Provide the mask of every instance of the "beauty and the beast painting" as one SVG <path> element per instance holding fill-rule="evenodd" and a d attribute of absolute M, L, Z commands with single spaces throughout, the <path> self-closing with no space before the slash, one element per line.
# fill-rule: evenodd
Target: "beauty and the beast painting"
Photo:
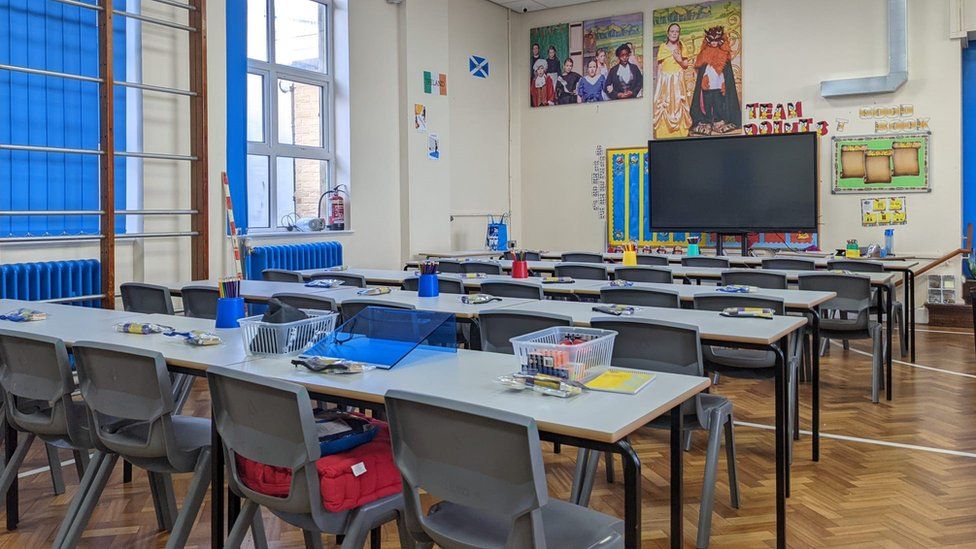
<path fill-rule="evenodd" d="M 741 0 L 719 0 L 710 2 L 661 9 L 653 11 L 653 28 L 655 84 L 653 98 L 653 134 L 655 139 L 696 136 L 728 135 L 742 132 L 742 71 Z"/>

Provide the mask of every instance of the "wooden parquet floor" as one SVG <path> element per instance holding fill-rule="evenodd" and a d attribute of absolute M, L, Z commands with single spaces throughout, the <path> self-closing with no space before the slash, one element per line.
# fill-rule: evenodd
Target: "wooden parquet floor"
<path fill-rule="evenodd" d="M 976 547 L 976 364 L 972 336 L 919 331 L 917 363 L 927 368 L 895 363 L 893 402 L 870 403 L 870 357 L 856 351 L 867 348 L 864 343 L 847 352 L 835 345 L 822 363 L 822 455 L 819 464 L 810 460 L 810 435 L 806 435 L 796 444 L 792 496 L 788 501 L 788 542 L 791 547 Z M 774 545 L 774 486 L 773 431 L 763 427 L 773 425 L 771 383 L 724 379 L 713 391 L 731 397 L 739 424 L 736 429 L 742 508 L 731 509 L 724 458 L 720 462 L 711 547 L 769 547 Z M 167 534 L 158 533 L 146 476 L 137 469 L 132 484 L 123 485 L 120 466 L 107 487 L 83 540 L 84 547 L 164 547 Z M 21 479 L 21 523 L 17 532 L 7 532 L 0 521 L 0 549 L 49 546 L 78 483 L 73 466 L 64 467 L 67 493 L 52 497 L 50 477 L 43 471 Z M 668 433 L 644 428 L 632 441 L 643 462 L 643 547 L 666 547 L 668 542 Z M 685 458 L 685 545 L 694 547 L 706 439 L 700 433 Z M 567 447 L 557 456 L 547 444 L 545 458 L 551 497 L 567 498 L 576 451 Z M 590 506 L 621 517 L 623 513 L 623 486 L 605 483 L 602 466 Z M 271 547 L 302 547 L 302 533 L 264 513 Z M 209 547 L 209 498 L 190 537 L 188 547 Z M 209 403 L 204 382 L 198 380 L 186 412 L 206 416 Z M 809 385 L 801 385 L 801 426 L 809 430 Z M 36 444 L 22 471 L 45 467 L 46 460 Z M 383 529 L 383 548 L 399 547 L 393 524 Z M 177 499 L 182 499 L 190 478 L 186 475 L 175 479 Z"/>

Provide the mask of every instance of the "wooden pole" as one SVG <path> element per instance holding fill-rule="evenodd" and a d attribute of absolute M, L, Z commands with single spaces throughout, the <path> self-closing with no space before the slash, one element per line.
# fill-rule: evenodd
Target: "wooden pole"
<path fill-rule="evenodd" d="M 101 293 L 105 296 L 102 301 L 104 308 L 115 309 L 115 154 L 114 121 L 113 12 L 112 0 L 101 0 L 102 8 L 97 15 L 98 33 L 99 74 L 101 81 L 99 88 L 100 146 L 102 153 L 100 157 L 100 207 L 103 213 L 100 217 L 100 233 Z"/>
<path fill-rule="evenodd" d="M 207 82 L 206 0 L 190 0 L 195 9 L 189 11 L 189 26 L 196 28 L 196 32 L 190 32 L 189 48 L 190 88 L 197 94 L 190 99 L 191 133 L 190 139 L 191 153 L 197 159 L 191 163 L 191 188 L 190 192 L 191 208 L 197 211 L 191 218 L 191 230 L 197 233 L 191 240 L 191 275 L 194 280 L 204 280 L 209 278 L 209 215 L 208 198 L 209 188 Z"/>

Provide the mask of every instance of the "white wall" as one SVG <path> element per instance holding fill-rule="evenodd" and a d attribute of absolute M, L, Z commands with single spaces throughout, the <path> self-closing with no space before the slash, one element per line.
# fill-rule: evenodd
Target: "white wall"
<path fill-rule="evenodd" d="M 830 135 L 835 135 L 836 118 L 850 119 L 846 134 L 873 132 L 873 126 L 857 120 L 858 105 L 914 103 L 917 116 L 930 118 L 932 137 L 931 170 L 932 194 L 908 196 L 909 225 L 896 228 L 896 247 L 899 253 L 939 254 L 957 248 L 960 242 L 961 68 L 959 43 L 948 38 L 946 1 L 909 1 L 909 82 L 893 94 L 827 100 L 819 96 L 820 80 L 883 74 L 887 73 L 886 0 L 743 0 L 743 103 L 802 101 L 805 115 L 829 121 L 831 134 L 823 138 L 821 155 L 822 245 L 826 250 L 856 237 L 863 243 L 881 241 L 882 229 L 860 227 L 858 196 L 831 195 L 829 165 Z M 595 146 L 614 147 L 642 146 L 651 136 L 651 74 L 645 73 L 645 98 L 592 105 L 531 109 L 527 102 L 530 27 L 640 11 L 645 12 L 645 51 L 650 51 L 652 10 L 685 2 L 661 1 L 611 0 L 531 13 L 518 17 L 512 31 L 513 105 L 519 114 L 513 118 L 521 143 L 522 241 L 528 246 L 555 249 L 598 249 L 604 244 L 605 224 L 591 208 L 591 177 Z"/>

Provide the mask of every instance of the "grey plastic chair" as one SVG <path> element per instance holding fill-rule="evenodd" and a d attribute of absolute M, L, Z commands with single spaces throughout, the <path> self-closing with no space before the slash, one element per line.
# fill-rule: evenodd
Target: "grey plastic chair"
<path fill-rule="evenodd" d="M 531 311 L 521 311 L 511 308 L 482 311 L 479 315 L 479 320 L 482 351 L 509 354 L 513 354 L 513 346 L 509 339 L 552 327 L 573 326 L 572 317 Z"/>
<path fill-rule="evenodd" d="M 437 276 L 438 288 L 439 293 L 454 294 L 462 294 L 466 293 L 463 283 L 460 279 L 448 277 Z M 419 277 L 409 277 L 403 280 L 402 290 L 413 291 L 418 291 L 419 281 Z"/>
<path fill-rule="evenodd" d="M 462 264 L 465 273 L 482 273 L 492 275 L 501 275 L 502 271 L 501 266 L 497 263 L 482 261 L 470 261 Z"/>
<path fill-rule="evenodd" d="M 196 286 L 190 285 L 182 288 L 180 292 L 185 316 L 195 318 L 212 319 L 216 319 L 217 302 L 219 298 L 219 292 L 216 288 L 208 286 Z"/>
<path fill-rule="evenodd" d="M 207 376 L 212 399 L 215 426 L 222 439 L 229 473 L 228 484 L 231 490 L 244 499 L 244 504 L 225 545 L 230 548 L 240 547 L 248 528 L 260 546 L 267 547 L 260 508 L 265 508 L 284 521 L 302 530 L 307 547 L 322 548 L 321 533 L 344 536 L 342 547 L 362 548 L 372 530 L 373 547 L 377 546 L 381 525 L 395 519 L 401 531 L 401 543 L 405 548 L 410 546 L 404 523 L 402 494 L 391 495 L 365 504 L 355 509 L 331 513 L 323 507 L 316 461 L 322 456 L 308 390 L 300 385 L 221 367 L 208 369 Z M 284 497 L 266 495 L 250 489 L 240 477 L 236 459 L 238 455 L 268 465 L 290 468 L 292 473 L 289 494 Z"/>
<path fill-rule="evenodd" d="M 78 512 L 68 515 L 74 519 L 63 522 L 55 542 L 56 547 L 74 547 L 79 540 L 119 457 L 147 471 L 157 504 L 157 518 L 171 532 L 166 548 L 184 547 L 209 485 L 211 465 L 211 421 L 205 418 L 176 415 L 170 376 L 162 355 L 154 351 L 101 343 L 80 341 L 74 344 L 73 349 L 81 392 L 89 411 L 95 446 L 105 457 L 94 474 L 89 491 L 78 494 L 71 505 Z M 173 474 L 194 472 L 183 507 L 178 513 L 168 477 Z"/>
<path fill-rule="evenodd" d="M 285 282 L 296 282 L 301 283 L 305 281 L 304 276 L 299 272 L 282 269 L 264 269 L 262 272 L 262 278 L 264 281 Z"/>
<path fill-rule="evenodd" d="M 506 297 L 532 299 L 541 300 L 545 298 L 543 287 L 539 284 L 535 284 L 522 281 L 513 280 L 511 281 L 485 281 L 481 283 L 480 292 L 497 297 Z"/>
<path fill-rule="evenodd" d="M 561 262 L 589 263 L 604 264 L 603 254 L 599 253 L 581 252 L 568 252 L 561 254 Z"/>
<path fill-rule="evenodd" d="M 614 366 L 650 371 L 699 376 L 704 375 L 701 345 L 697 326 L 645 319 L 597 317 L 591 320 L 591 327 L 616 331 L 612 360 Z M 739 491 L 736 467 L 732 403 L 724 396 L 702 393 L 682 404 L 680 412 L 684 415 L 684 431 L 705 430 L 709 432 L 698 527 L 697 548 L 707 547 L 709 541 L 718 461 L 723 432 L 725 439 L 731 506 L 739 508 Z M 589 451 L 579 492 L 584 503 L 588 501 L 600 452 Z M 649 425 L 656 428 L 670 429 L 670 422 L 665 418 L 658 418 Z M 612 454 L 607 454 L 607 469 L 612 469 Z M 581 450 L 577 461 L 584 457 Z"/>
<path fill-rule="evenodd" d="M 526 261 L 538 261 L 542 260 L 541 253 L 532 251 L 525 251 L 524 256 Z M 508 260 L 514 260 L 514 255 L 512 251 L 508 251 L 503 254 L 503 259 Z"/>
<path fill-rule="evenodd" d="M 605 303 L 651 307 L 680 308 L 680 294 L 675 290 L 628 287 L 606 287 L 600 289 L 600 302 Z"/>
<path fill-rule="evenodd" d="M 879 403 L 879 391 L 884 380 L 883 367 L 886 355 L 885 343 L 881 325 L 872 319 L 871 310 L 873 302 L 870 278 L 865 276 L 828 273 L 811 273 L 799 275 L 799 286 L 800 290 L 828 291 L 837 293 L 836 297 L 820 305 L 821 312 L 820 331 L 822 337 L 844 341 L 863 339 L 872 339 L 872 402 Z"/>
<path fill-rule="evenodd" d="M 787 275 L 783 273 L 779 273 L 754 269 L 737 269 L 721 272 L 721 282 L 723 286 L 730 285 L 739 285 L 754 286 L 759 288 L 772 289 L 788 289 Z"/>
<path fill-rule="evenodd" d="M 365 288 L 367 285 L 366 279 L 364 275 L 345 272 L 325 272 L 321 273 L 317 273 L 309 277 L 310 280 L 320 280 L 329 279 L 342 281 L 342 287 L 352 287 Z"/>
<path fill-rule="evenodd" d="M 416 308 L 412 305 L 380 300 L 363 298 L 364 299 L 352 299 L 343 301 L 340 306 L 343 321 L 348 320 L 363 310 L 368 307 L 375 307 L 401 309 L 412 310 Z"/>
<path fill-rule="evenodd" d="M 306 309 L 324 311 L 336 311 L 338 308 L 334 299 L 323 296 L 299 293 L 278 293 L 271 296 L 272 299 L 277 299 L 283 303 L 301 309 Z"/>
<path fill-rule="evenodd" d="M 600 280 L 608 280 L 608 276 L 607 267 L 600 265 L 581 263 L 559 263 L 554 266 L 555 276 L 560 276 L 571 277 L 575 279 Z"/>
<path fill-rule="evenodd" d="M 865 260 L 840 260 L 828 260 L 828 269 L 855 272 L 862 272 L 866 273 L 871 272 L 878 273 L 886 271 L 883 263 Z M 906 327 L 905 306 L 902 302 L 895 298 L 894 288 L 894 284 L 888 284 L 888 291 L 892 292 L 892 304 L 894 320 L 898 329 L 901 356 L 905 357 L 908 353 L 908 340 L 906 336 Z M 872 312 L 877 312 L 877 297 L 873 290 L 872 295 Z"/>
<path fill-rule="evenodd" d="M 669 264 L 669 258 L 666 256 L 658 254 L 637 254 L 637 264 L 645 266 L 656 266 L 667 267 Z"/>
<path fill-rule="evenodd" d="M 672 271 L 667 268 L 651 266 L 639 266 L 637 267 L 617 267 L 614 271 L 614 278 L 616 279 L 637 282 L 658 283 L 673 284 L 673 278 Z"/>
<path fill-rule="evenodd" d="M 810 259 L 782 257 L 775 257 L 771 258 L 766 258 L 761 260 L 761 269 L 789 270 L 806 271 L 816 271 L 816 262 Z"/>
<path fill-rule="evenodd" d="M 30 448 L 38 436 L 45 443 L 57 495 L 64 492 L 58 448 L 72 451 L 81 484 L 78 491 L 84 491 L 87 487 L 84 481 L 89 464 L 89 452 L 93 447 L 87 413 L 83 403 L 74 401 L 71 396 L 76 389 L 65 344 L 60 339 L 38 335 L 29 335 L 0 329 L 0 383 L 3 399 L 3 430 L 8 422 L 16 431 L 27 434 L 19 443 L 11 459 L 6 464 L 0 477 L 0 498 L 5 498 Z"/>
<path fill-rule="evenodd" d="M 478 547 L 532 548 L 536 547 L 561 548 L 582 547 L 598 549 L 623 547 L 623 521 L 574 504 L 549 498 L 537 426 L 532 418 L 471 404 L 391 389 L 385 396 L 396 463 L 403 477 L 407 528 L 413 537 L 428 547 L 433 543 L 448 549 L 466 549 Z M 421 489 L 438 501 L 424 517 L 420 499 Z"/>
<path fill-rule="evenodd" d="M 443 259 L 438 259 L 437 262 L 438 263 L 437 268 L 438 273 L 450 273 L 457 274 L 464 273 L 464 266 L 462 262 L 457 260 Z"/>
<path fill-rule="evenodd" d="M 119 285 L 124 311 L 151 314 L 159 314 L 174 315 L 174 310 L 171 293 L 167 287 L 145 283 L 130 282 Z"/>
<path fill-rule="evenodd" d="M 681 265 L 689 267 L 718 268 L 724 268 L 728 269 L 730 266 L 730 262 L 727 257 L 707 256 L 685 256 L 681 258 Z"/>

